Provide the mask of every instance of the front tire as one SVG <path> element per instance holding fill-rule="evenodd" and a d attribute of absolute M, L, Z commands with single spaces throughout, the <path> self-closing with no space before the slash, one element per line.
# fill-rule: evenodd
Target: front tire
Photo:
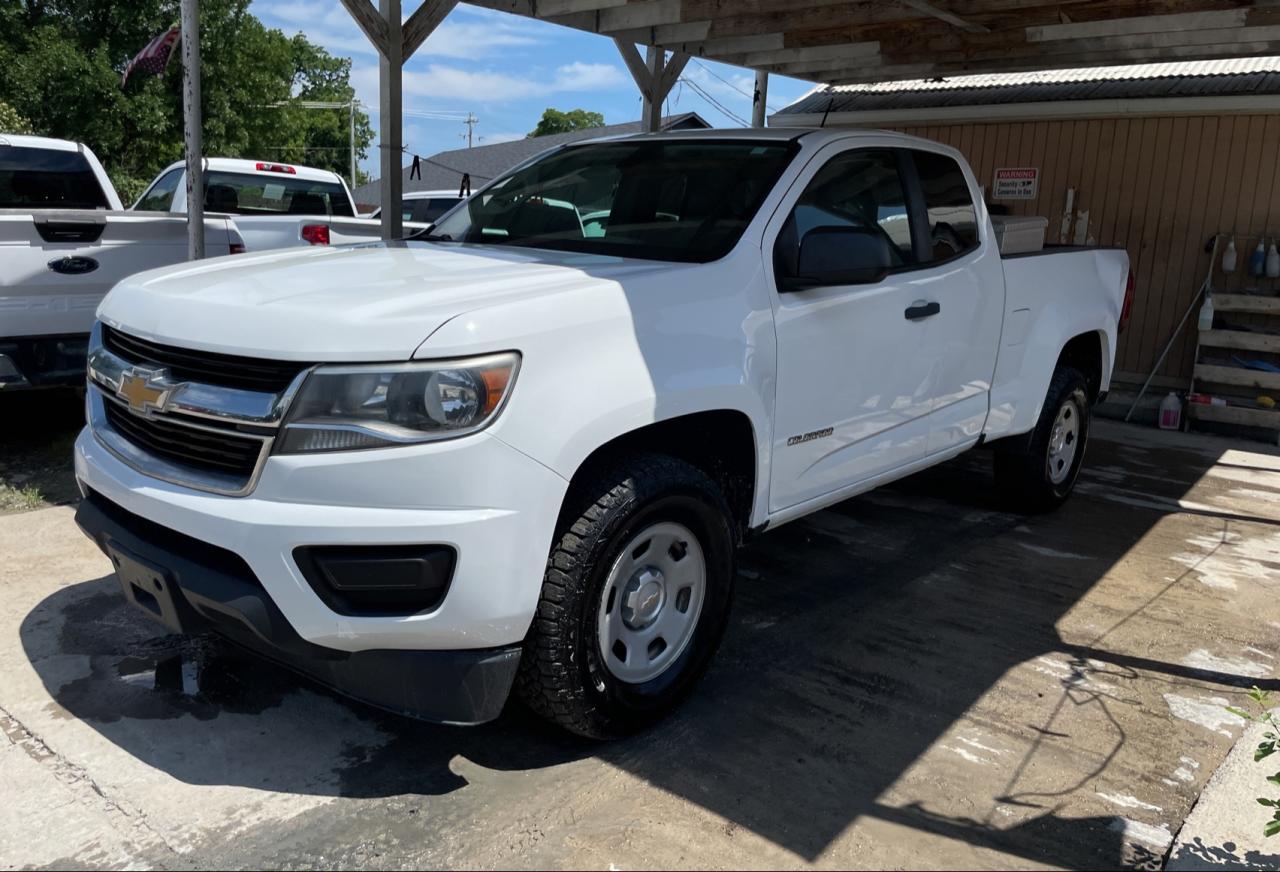
<path fill-rule="evenodd" d="M 1026 436 L 998 446 L 994 459 L 997 486 L 1016 509 L 1032 512 L 1046 512 L 1057 508 L 1069 497 L 1075 485 L 1083 460 L 1087 444 L 1091 412 L 1087 383 L 1084 375 L 1072 367 L 1062 366 L 1055 370 L 1036 429 Z"/>
<path fill-rule="evenodd" d="M 599 740 L 632 734 L 665 716 L 683 700 L 706 670 L 724 632 L 732 593 L 734 541 L 730 510 L 717 485 L 701 470 L 669 456 L 648 454 L 621 459 L 589 472 L 570 489 L 561 535 L 551 553 L 536 614 L 526 642 L 516 687 L 517 696 L 535 713 L 572 732 Z"/>

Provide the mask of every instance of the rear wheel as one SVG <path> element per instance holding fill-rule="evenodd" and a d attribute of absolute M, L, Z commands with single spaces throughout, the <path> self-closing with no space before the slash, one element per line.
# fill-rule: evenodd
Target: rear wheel
<path fill-rule="evenodd" d="M 734 542 L 728 505 L 712 480 L 690 464 L 662 455 L 638 455 L 604 466 L 570 489 L 571 517 L 551 554 L 536 615 L 527 639 L 517 686 L 518 697 L 536 713 L 573 732 L 593 738 L 612 738 L 635 732 L 664 716 L 684 698 L 707 668 L 723 634 L 732 592 Z"/>
<path fill-rule="evenodd" d="M 1016 508 L 1027 511 L 1050 511 L 1065 501 L 1075 486 L 1087 444 L 1091 412 L 1086 379 L 1077 369 L 1063 366 L 1055 372 L 1036 428 L 1028 435 L 998 446 L 995 458 L 996 483 Z"/>

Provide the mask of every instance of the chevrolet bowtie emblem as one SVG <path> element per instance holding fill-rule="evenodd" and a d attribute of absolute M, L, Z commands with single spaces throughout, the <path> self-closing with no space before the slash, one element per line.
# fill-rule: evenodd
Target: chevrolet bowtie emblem
<path fill-rule="evenodd" d="M 134 367 L 124 371 L 121 376 L 117 396 L 126 402 L 133 411 L 144 415 L 157 411 L 163 411 L 175 386 L 168 382 L 168 371 L 164 369 L 143 369 Z"/>

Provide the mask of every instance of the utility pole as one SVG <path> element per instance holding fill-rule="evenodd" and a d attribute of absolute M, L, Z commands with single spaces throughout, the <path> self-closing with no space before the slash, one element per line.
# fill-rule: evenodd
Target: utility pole
<path fill-rule="evenodd" d="M 353 192 L 357 184 L 357 167 L 356 144 L 356 110 L 357 102 L 353 95 L 350 106 L 350 185 Z"/>
<path fill-rule="evenodd" d="M 205 254 L 204 223 L 204 189 L 202 147 L 202 112 L 198 0 L 180 0 L 180 22 L 183 59 L 183 102 L 188 230 L 188 256 L 190 260 L 202 259 Z"/>
<path fill-rule="evenodd" d="M 764 127 L 766 122 L 766 115 L 769 72 L 760 69 L 756 74 L 755 86 L 753 100 L 752 126 L 758 128 Z"/>
<path fill-rule="evenodd" d="M 466 136 L 468 150 L 473 146 L 473 130 L 479 119 L 475 117 L 473 113 L 468 112 L 467 116 L 463 123 L 467 125 L 467 131 Z"/>

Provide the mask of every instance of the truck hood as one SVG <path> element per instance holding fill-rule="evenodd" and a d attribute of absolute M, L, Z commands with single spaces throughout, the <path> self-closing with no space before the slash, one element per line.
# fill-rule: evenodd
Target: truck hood
<path fill-rule="evenodd" d="M 402 360 L 411 357 L 421 343 L 448 320 L 474 310 L 536 296 L 578 291 L 595 286 L 617 288 L 627 277 L 676 268 L 669 264 L 552 251 L 418 242 L 397 242 L 233 256 L 139 273 L 120 282 L 103 301 L 98 314 L 108 324 L 151 341 L 209 351 L 268 358 L 322 362 Z"/>

